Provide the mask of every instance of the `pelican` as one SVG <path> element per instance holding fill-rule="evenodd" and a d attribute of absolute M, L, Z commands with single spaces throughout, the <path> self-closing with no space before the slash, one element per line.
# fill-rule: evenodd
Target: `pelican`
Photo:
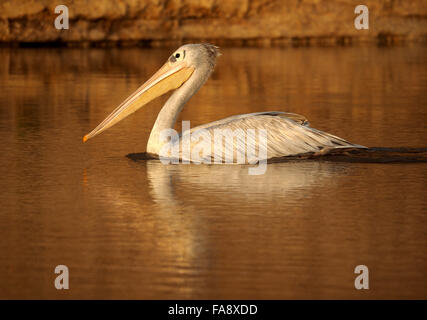
<path fill-rule="evenodd" d="M 310 127 L 308 120 L 303 116 L 297 114 L 277 111 L 259 112 L 233 116 L 189 129 L 175 139 L 165 140 L 161 133 L 173 129 L 178 115 L 188 101 L 201 87 L 207 81 L 215 66 L 217 57 L 220 55 L 218 47 L 210 44 L 186 44 L 177 49 L 168 59 L 166 63 L 147 81 L 122 103 L 104 120 L 92 131 L 83 137 L 83 143 L 94 137 L 136 111 L 154 99 L 170 91 L 175 90 L 164 105 L 158 115 L 149 137 L 147 145 L 147 153 L 155 157 L 164 156 L 164 147 L 178 146 L 180 159 L 184 159 L 183 140 L 187 133 L 194 133 L 203 131 L 213 137 L 218 130 L 230 130 L 235 133 L 232 142 L 232 162 L 236 162 L 236 154 L 245 154 L 246 145 L 251 141 L 259 151 L 261 140 L 254 135 L 243 134 L 249 130 L 264 130 L 267 134 L 265 147 L 266 151 L 265 155 L 267 159 L 310 153 L 319 153 L 338 148 L 366 148 L 330 134 Z M 190 148 L 200 150 L 200 143 L 209 143 L 208 151 L 203 154 L 204 158 L 212 159 L 216 157 L 226 160 L 222 149 L 218 150 L 212 147 L 212 141 L 196 139 L 196 142 L 191 139 Z M 246 163 L 250 162 L 245 158 Z"/>

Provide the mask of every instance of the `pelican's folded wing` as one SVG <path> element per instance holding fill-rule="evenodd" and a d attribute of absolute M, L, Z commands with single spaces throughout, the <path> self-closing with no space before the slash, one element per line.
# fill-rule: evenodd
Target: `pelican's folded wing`
<path fill-rule="evenodd" d="M 215 136 L 220 132 L 232 132 L 233 138 L 232 143 L 227 143 L 226 139 L 223 139 L 223 150 L 212 150 L 209 155 L 212 159 L 216 156 L 221 158 L 225 156 L 227 149 L 232 154 L 235 160 L 238 155 L 244 156 L 248 145 L 251 144 L 258 147 L 260 130 L 265 130 L 267 137 L 266 144 L 267 154 L 267 158 L 279 157 L 302 154 L 309 152 L 318 152 L 326 148 L 363 147 L 351 143 L 343 139 L 325 132 L 309 127 L 308 122 L 304 117 L 293 114 L 278 112 L 263 112 L 230 117 L 191 129 L 191 135 L 203 131 L 208 131 L 212 140 L 207 142 L 205 138 L 191 142 L 192 148 L 196 145 L 201 149 L 201 144 L 210 143 L 211 148 L 214 144 Z M 248 134 L 249 129 L 255 130 L 255 135 Z M 206 149 L 210 148 L 206 145 Z"/>
<path fill-rule="evenodd" d="M 242 114 L 232 116 L 222 119 L 205 124 L 192 128 L 191 131 L 202 129 L 206 129 L 206 128 L 225 124 L 234 121 L 241 119 L 254 117 L 265 116 L 270 116 L 290 119 L 300 124 L 305 126 L 309 126 L 309 122 L 308 122 L 307 118 L 301 115 L 293 113 L 276 111 L 266 111 L 262 112 L 258 112 L 254 113 Z"/>

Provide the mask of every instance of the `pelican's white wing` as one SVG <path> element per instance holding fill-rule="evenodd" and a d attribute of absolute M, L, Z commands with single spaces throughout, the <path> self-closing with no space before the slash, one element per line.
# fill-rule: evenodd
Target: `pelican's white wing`
<path fill-rule="evenodd" d="M 298 114 L 286 112 L 272 111 L 267 111 L 265 112 L 260 112 L 245 114 L 241 114 L 232 116 L 212 122 L 205 124 L 192 128 L 192 130 L 203 129 L 216 126 L 225 124 L 234 121 L 241 119 L 259 116 L 274 116 L 286 118 L 293 120 L 305 126 L 309 126 L 308 120 L 303 116 Z"/>
<path fill-rule="evenodd" d="M 343 139 L 325 132 L 309 127 L 307 119 L 304 117 L 296 114 L 280 112 L 261 112 L 234 116 L 203 125 L 195 127 L 190 130 L 192 136 L 197 138 L 191 140 L 191 150 L 195 149 L 200 150 L 200 157 L 206 160 L 212 160 L 216 157 L 228 162 L 236 162 L 236 159 L 240 159 L 244 158 L 247 151 L 247 146 L 251 144 L 256 146 L 258 153 L 259 137 L 260 130 L 264 130 L 267 134 L 266 146 L 267 152 L 267 159 L 301 154 L 309 152 L 318 152 L 323 150 L 332 148 L 359 147 L 363 148 L 363 146 L 353 144 Z M 227 139 L 221 139 L 223 149 L 214 148 L 215 144 L 215 138 L 219 132 L 223 132 L 232 134 L 232 143 L 227 143 Z M 180 151 L 180 157 L 183 159 L 189 158 Z M 233 157 L 232 161 L 226 156 L 227 154 Z M 252 130 L 255 134 L 247 134 Z M 210 152 L 202 153 L 207 150 Z M 194 161 L 193 156 L 190 160 Z"/>

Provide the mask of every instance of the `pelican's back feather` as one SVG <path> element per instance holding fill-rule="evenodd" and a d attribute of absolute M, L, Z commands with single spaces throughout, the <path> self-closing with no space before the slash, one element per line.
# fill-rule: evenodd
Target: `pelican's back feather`
<path fill-rule="evenodd" d="M 359 147 L 363 148 L 363 146 L 353 144 L 343 139 L 325 132 L 309 127 L 307 119 L 300 115 L 281 112 L 261 112 L 234 116 L 196 127 L 190 130 L 192 135 L 200 135 L 200 139 L 192 140 L 191 145 L 192 150 L 197 146 L 199 150 L 205 148 L 211 151 L 205 156 L 211 160 L 216 157 L 228 162 L 234 162 L 241 157 L 245 158 L 246 147 L 252 144 L 258 147 L 259 143 L 259 130 L 264 130 L 267 134 L 267 141 L 266 145 L 267 153 L 267 159 L 301 154 L 309 152 L 317 152 L 327 149 L 351 147 Z M 215 135 L 219 132 L 228 132 L 232 134 L 233 143 L 226 143 L 226 139 L 222 140 L 223 150 L 217 150 L 214 148 L 215 142 Z M 199 134 L 209 132 L 210 141 Z M 233 155 L 233 159 L 226 158 L 226 154 Z M 256 134 L 248 134 L 251 128 Z M 181 152 L 180 157 L 184 158 Z"/>

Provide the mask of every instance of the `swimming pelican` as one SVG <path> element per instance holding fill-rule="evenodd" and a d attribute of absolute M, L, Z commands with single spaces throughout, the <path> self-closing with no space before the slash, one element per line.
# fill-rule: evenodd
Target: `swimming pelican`
<path fill-rule="evenodd" d="M 201 87 L 209 77 L 213 70 L 216 62 L 216 58 L 220 55 L 218 48 L 210 44 L 187 44 L 182 46 L 171 55 L 168 60 L 156 73 L 121 104 L 103 121 L 91 132 L 83 137 L 84 142 L 102 132 L 117 123 L 149 102 L 171 90 L 176 90 L 170 97 L 160 111 L 151 132 L 147 146 L 147 153 L 158 157 L 164 153 L 162 148 L 171 144 L 178 145 L 180 159 L 184 159 L 182 148 L 182 142 L 185 132 L 176 139 L 164 140 L 161 131 L 173 129 L 178 115 L 186 103 Z M 237 158 L 236 153 L 245 154 L 245 146 L 250 142 L 259 148 L 260 141 L 255 135 L 241 134 L 249 129 L 256 130 L 263 130 L 267 133 L 266 142 L 266 155 L 267 159 L 313 152 L 317 153 L 337 148 L 365 148 L 333 135 L 310 127 L 306 117 L 297 114 L 274 111 L 253 113 L 233 116 L 193 128 L 188 132 L 192 133 L 204 131 L 214 136 L 217 129 L 237 131 L 231 143 L 233 150 L 233 163 Z M 216 150 L 210 146 L 204 157 L 212 159 L 218 157 L 226 161 L 223 149 Z M 200 143 L 208 143 L 213 146 L 212 141 L 196 141 L 190 140 L 191 150 L 197 145 L 200 151 Z"/>

